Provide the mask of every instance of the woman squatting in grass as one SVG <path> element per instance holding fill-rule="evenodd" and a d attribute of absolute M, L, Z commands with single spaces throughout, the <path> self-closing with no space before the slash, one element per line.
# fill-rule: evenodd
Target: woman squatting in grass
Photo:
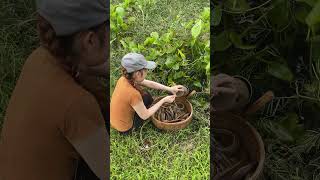
<path fill-rule="evenodd" d="M 111 98 L 110 111 L 110 119 L 111 127 L 124 134 L 128 134 L 133 129 L 140 127 L 144 121 L 151 117 L 164 103 L 172 103 L 175 99 L 176 93 L 183 90 L 183 86 L 179 85 L 174 86 L 170 87 L 164 85 L 153 81 L 145 79 L 147 75 L 148 70 L 156 68 L 156 63 L 152 61 L 147 61 L 143 55 L 136 53 L 129 53 L 124 56 L 121 61 L 122 69 L 122 75 L 118 80 Z M 173 94 L 165 97 L 156 103 L 152 106 L 153 101 L 152 97 L 148 91 L 142 89 L 142 87 L 146 87 L 154 89 L 167 91 Z"/>

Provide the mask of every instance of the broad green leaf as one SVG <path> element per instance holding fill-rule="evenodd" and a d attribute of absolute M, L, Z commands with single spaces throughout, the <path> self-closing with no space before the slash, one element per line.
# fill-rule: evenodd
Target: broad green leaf
<path fill-rule="evenodd" d="M 127 43 L 129 46 L 129 50 L 133 52 L 137 52 L 138 51 L 137 44 L 132 41 L 128 41 Z"/>
<path fill-rule="evenodd" d="M 150 48 L 149 51 L 148 59 L 151 60 L 157 59 L 159 56 L 160 55 L 162 54 L 157 50 L 154 48 Z"/>
<path fill-rule="evenodd" d="M 191 32 L 193 39 L 198 39 L 196 38 L 200 35 L 202 27 L 202 20 L 198 20 L 194 26 L 192 27 Z"/>
<path fill-rule="evenodd" d="M 125 42 L 126 41 L 120 40 L 120 42 L 125 50 L 126 49 L 127 49 L 128 46 L 127 45 Z"/>
<path fill-rule="evenodd" d="M 171 57 L 168 57 L 166 60 L 165 64 L 168 68 L 172 68 L 176 61 L 175 58 Z"/>
<path fill-rule="evenodd" d="M 307 24 L 311 27 L 315 25 L 316 24 L 320 23 L 320 1 L 318 1 L 315 5 L 312 10 L 308 15 L 306 19 Z"/>
<path fill-rule="evenodd" d="M 213 10 L 213 16 L 212 20 L 213 18 L 212 22 L 213 20 L 213 25 L 216 26 L 220 24 L 222 15 L 222 10 L 220 6 L 215 6 Z"/>
<path fill-rule="evenodd" d="M 184 77 L 185 75 L 186 74 L 182 71 L 181 71 L 174 73 L 173 77 L 175 78 L 173 79 L 178 79 Z"/>
<path fill-rule="evenodd" d="M 133 1 L 131 0 L 125 0 L 124 2 L 124 6 L 126 7 L 130 6 L 128 5 Z"/>
<path fill-rule="evenodd" d="M 160 35 L 156 32 L 153 32 L 149 35 L 152 37 L 156 40 L 158 40 L 159 36 Z"/>
<path fill-rule="evenodd" d="M 184 26 L 186 29 L 190 29 L 192 26 L 194 22 L 195 21 L 191 20 Z"/>
<path fill-rule="evenodd" d="M 204 21 L 209 20 L 210 16 L 210 8 L 206 8 L 208 7 L 204 8 L 204 9 L 201 14 L 201 16 Z"/>
<path fill-rule="evenodd" d="M 153 43 L 155 40 L 153 37 L 148 37 L 144 42 L 144 46 L 146 46 Z"/>
<path fill-rule="evenodd" d="M 110 18 L 112 19 L 116 18 L 117 14 L 115 11 L 111 11 L 110 14 Z"/>
<path fill-rule="evenodd" d="M 120 26 L 124 24 L 123 20 L 124 19 L 118 16 L 117 17 L 117 25 Z"/>
<path fill-rule="evenodd" d="M 138 44 L 138 47 L 139 51 L 145 50 L 145 47 L 142 45 Z"/>
<path fill-rule="evenodd" d="M 178 53 L 181 57 L 184 61 L 186 58 L 185 54 L 180 50 L 178 48 Z"/>
<path fill-rule="evenodd" d="M 174 79 L 173 75 L 170 74 L 169 76 L 165 76 L 168 78 L 168 84 L 172 85 L 171 86 L 175 85 L 175 82 L 172 80 Z"/>
<path fill-rule="evenodd" d="M 273 62 L 269 64 L 268 69 L 268 73 L 275 77 L 285 81 L 292 81 L 294 77 L 294 76 L 289 68 L 286 64 L 282 64 L 274 62 Z"/>
<path fill-rule="evenodd" d="M 234 32 L 230 32 L 229 36 L 231 41 L 237 48 L 246 50 L 253 49 L 257 46 L 254 45 L 246 45 L 243 43 L 241 38 L 239 34 L 238 36 L 238 34 Z"/>
<path fill-rule="evenodd" d="M 198 81 L 197 81 L 192 84 L 195 86 L 201 88 L 202 86 L 200 82 Z"/>
<path fill-rule="evenodd" d="M 182 47 L 181 46 L 186 42 L 184 42 L 181 40 L 175 39 L 174 43 L 172 44 L 174 47 L 174 49 L 178 49 Z"/>
<path fill-rule="evenodd" d="M 223 51 L 229 48 L 232 44 L 229 39 L 229 33 L 226 31 L 224 31 L 221 33 L 212 41 L 213 45 L 213 50 L 216 51 Z"/>
<path fill-rule="evenodd" d="M 166 33 L 162 35 L 160 39 L 165 42 L 168 43 L 171 41 L 173 33 L 171 32 L 167 33 Z"/>
<path fill-rule="evenodd" d="M 179 66 L 180 68 L 179 63 L 175 63 L 173 67 L 171 67 L 175 70 L 179 70 Z"/>
<path fill-rule="evenodd" d="M 124 23 L 121 25 L 121 28 L 125 31 L 128 29 L 128 25 Z"/>
<path fill-rule="evenodd" d="M 203 57 L 203 61 L 201 62 L 209 63 L 210 61 L 210 54 L 207 54 Z"/>
<path fill-rule="evenodd" d="M 151 52 L 148 57 L 148 60 L 151 60 L 156 59 L 156 55 L 157 56 L 155 52 Z"/>
<path fill-rule="evenodd" d="M 116 8 L 116 12 L 119 17 L 123 18 L 125 14 L 125 11 L 123 7 L 120 6 Z"/>

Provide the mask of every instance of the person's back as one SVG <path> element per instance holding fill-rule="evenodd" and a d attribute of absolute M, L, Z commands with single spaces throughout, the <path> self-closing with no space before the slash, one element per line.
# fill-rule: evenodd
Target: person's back
<path fill-rule="evenodd" d="M 104 122 L 95 99 L 87 92 L 74 82 L 73 78 L 69 75 L 49 52 L 43 48 L 38 48 L 27 60 L 22 70 L 20 77 L 14 90 L 8 106 L 3 126 L 0 144 L 0 180 L 21 179 L 31 179 L 35 180 L 52 179 L 67 180 L 72 179 L 76 170 L 79 155 L 69 141 L 70 139 L 79 138 L 86 133 L 84 129 L 88 130 L 104 126 Z M 82 121 L 81 117 L 76 116 L 82 111 L 92 117 L 91 121 Z"/>
<path fill-rule="evenodd" d="M 38 0 L 37 5 L 37 31 L 41 46 L 30 55 L 24 65 L 7 107 L 0 139 L 0 180 L 23 180 L 27 179 L 38 180 L 48 180 L 99 179 L 106 179 L 109 172 L 107 155 L 108 137 L 105 121 L 102 114 L 103 108 L 107 106 L 100 98 L 105 91 L 104 87 L 90 87 L 98 83 L 90 83 L 87 77 L 105 76 L 107 72 L 105 67 L 108 57 L 107 48 L 108 30 L 106 26 L 108 19 L 107 14 L 107 4 L 102 0 L 89 1 L 85 0 L 72 0 L 68 1 L 58 0 Z M 80 15 L 84 12 L 88 14 L 84 17 Z"/>

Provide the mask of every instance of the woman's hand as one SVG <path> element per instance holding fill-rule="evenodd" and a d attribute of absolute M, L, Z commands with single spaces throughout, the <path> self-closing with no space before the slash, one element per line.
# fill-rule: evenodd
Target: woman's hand
<path fill-rule="evenodd" d="M 183 87 L 184 88 L 182 85 L 176 85 L 171 87 L 170 86 L 169 90 L 173 95 L 177 95 L 175 94 L 180 91 L 184 91 Z"/>
<path fill-rule="evenodd" d="M 145 106 L 143 101 L 138 102 L 136 105 L 132 106 L 135 111 L 139 116 L 141 119 L 146 120 L 152 116 L 163 104 L 164 103 L 171 103 L 175 100 L 176 96 L 175 95 L 171 95 L 163 98 L 148 109 Z"/>
<path fill-rule="evenodd" d="M 245 81 L 239 78 L 230 76 L 226 74 L 219 74 L 215 76 L 211 76 L 211 101 L 212 109 L 214 109 L 214 111 L 221 111 L 240 110 L 245 107 L 248 103 L 250 98 L 250 93 L 251 93 Z"/>
<path fill-rule="evenodd" d="M 171 96 L 167 96 L 163 98 L 163 102 L 166 103 L 170 103 L 174 102 L 174 101 L 176 97 L 176 95 L 169 95 Z"/>

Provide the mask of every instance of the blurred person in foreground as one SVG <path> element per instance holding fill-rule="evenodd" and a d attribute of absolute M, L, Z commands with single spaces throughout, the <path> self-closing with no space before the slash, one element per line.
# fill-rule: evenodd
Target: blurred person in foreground
<path fill-rule="evenodd" d="M 24 65 L 9 102 L 6 112 L 0 142 L 0 180 L 43 180 L 108 179 L 109 173 L 109 137 L 107 130 L 108 123 L 105 122 L 107 117 L 107 87 L 101 85 L 98 76 L 107 80 L 108 70 L 109 47 L 108 6 L 107 1 L 99 0 L 72 0 L 68 1 L 58 0 L 37 0 L 37 28 L 40 39 L 40 46 L 29 56 Z"/>
<path fill-rule="evenodd" d="M 221 73 L 216 75 L 211 75 L 211 90 L 210 88 L 211 96 L 211 114 L 214 114 L 216 112 L 240 112 L 244 110 L 253 99 L 256 99 L 256 97 L 252 98 L 253 94 L 253 90 L 250 82 L 245 78 L 241 76 L 232 76 L 225 74 Z"/>

